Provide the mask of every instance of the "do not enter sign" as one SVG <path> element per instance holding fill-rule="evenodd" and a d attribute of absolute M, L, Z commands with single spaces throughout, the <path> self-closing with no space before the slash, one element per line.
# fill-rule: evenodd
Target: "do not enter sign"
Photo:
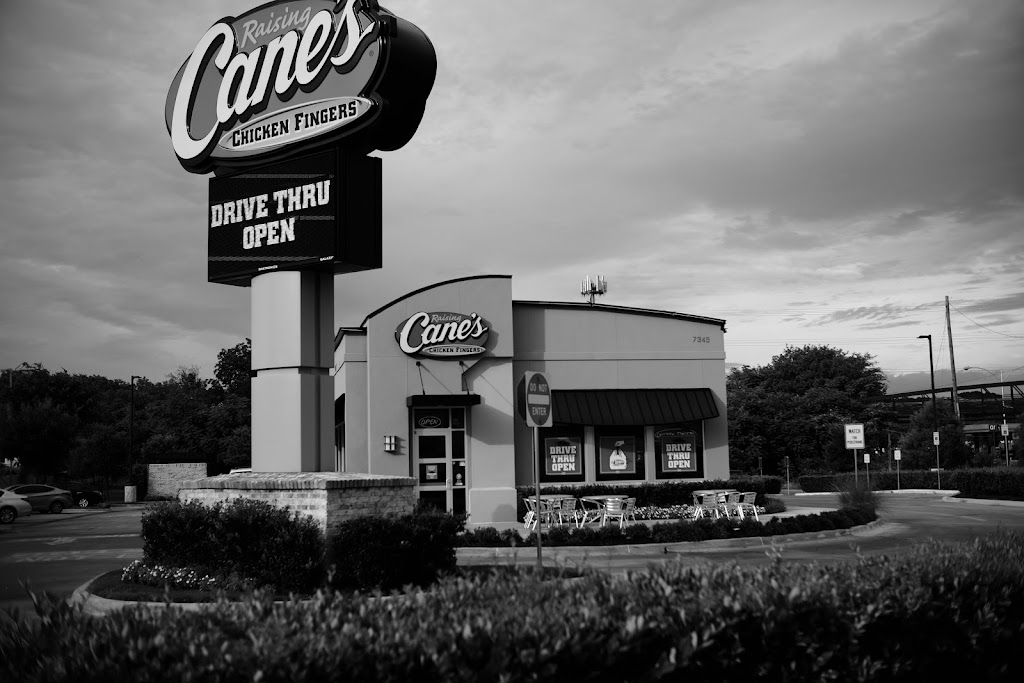
<path fill-rule="evenodd" d="M 537 372 L 526 372 L 519 388 L 520 408 L 520 413 L 525 419 L 528 426 L 533 427 L 549 427 L 552 423 L 551 396 L 549 383 L 544 374 Z"/>

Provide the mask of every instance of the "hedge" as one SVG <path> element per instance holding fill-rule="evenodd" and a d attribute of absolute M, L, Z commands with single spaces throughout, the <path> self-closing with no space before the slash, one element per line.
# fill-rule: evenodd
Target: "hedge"
<path fill-rule="evenodd" d="M 577 528 L 570 526 L 554 527 L 542 533 L 543 545 L 551 547 L 568 546 L 599 546 L 654 543 L 678 543 L 720 539 L 770 536 L 851 528 L 874 521 L 878 516 L 872 511 L 846 509 L 791 517 L 777 517 L 763 523 L 748 517 L 741 521 L 726 519 L 681 520 L 650 525 L 634 524 L 621 528 L 615 525 Z M 536 534 L 532 531 L 524 540 L 515 529 L 499 533 L 491 527 L 468 531 L 457 538 L 458 546 L 467 547 L 536 546 Z"/>
<path fill-rule="evenodd" d="M 370 589 L 391 590 L 408 585 L 425 586 L 437 581 L 439 576 L 455 569 L 457 562 L 455 550 L 457 536 L 465 529 L 465 517 L 435 512 L 418 512 L 410 515 L 390 517 L 366 516 L 342 522 L 333 537 L 329 560 L 335 569 L 331 585 L 336 588 L 365 590 Z"/>
<path fill-rule="evenodd" d="M 40 598 L 37 620 L 20 617 L 0 623 L 0 675 L 4 680 L 73 681 L 131 680 L 136 683 L 167 680 L 270 681 L 534 681 L 538 680 L 609 681 L 815 681 L 1024 680 L 1021 623 L 1024 613 L 1024 534 L 1003 531 L 970 544 L 946 545 L 930 542 L 897 555 L 861 558 L 858 562 L 796 565 L 776 559 L 756 568 L 729 563 L 686 566 L 677 561 L 623 576 L 588 570 L 581 578 L 545 581 L 526 573 L 447 579 L 428 592 L 413 591 L 386 598 L 320 593 L 312 601 L 275 604 L 265 595 L 236 605 L 223 602 L 204 612 L 174 612 L 137 607 L 95 619 L 76 609 Z"/>
<path fill-rule="evenodd" d="M 1024 499 L 1024 468 L 972 468 L 948 470 L 941 473 L 942 489 L 947 490 L 959 490 L 962 496 L 979 498 L 996 497 Z M 854 482 L 853 472 L 827 475 L 805 475 L 798 479 L 803 492 L 833 492 Z M 938 482 L 935 471 L 917 470 L 899 471 L 899 489 L 935 489 Z M 897 490 L 897 473 L 893 471 L 872 471 L 870 475 L 871 487 L 876 490 Z M 862 471 L 858 477 L 863 483 L 865 476 Z"/>
<path fill-rule="evenodd" d="M 541 494 L 566 494 L 578 497 L 593 495 L 618 494 L 636 498 L 636 507 L 667 507 L 675 505 L 693 505 L 693 491 L 706 489 L 729 488 L 747 492 L 752 491 L 757 493 L 756 504 L 763 507 L 766 503 L 766 495 L 781 493 L 782 480 L 778 477 L 761 477 L 755 476 L 728 480 L 678 481 L 620 485 L 614 484 L 541 485 Z M 534 496 L 536 491 L 535 486 L 519 486 L 517 490 L 517 519 L 523 519 L 527 510 L 522 498 Z"/>
<path fill-rule="evenodd" d="M 258 586 L 272 587 L 278 591 L 310 591 L 323 582 L 325 543 L 323 534 L 316 522 L 307 516 L 274 507 L 263 501 L 240 498 L 208 506 L 196 501 L 161 503 L 151 506 L 141 519 L 144 558 L 150 562 L 175 567 L 199 568 L 217 576 L 249 579 Z"/>

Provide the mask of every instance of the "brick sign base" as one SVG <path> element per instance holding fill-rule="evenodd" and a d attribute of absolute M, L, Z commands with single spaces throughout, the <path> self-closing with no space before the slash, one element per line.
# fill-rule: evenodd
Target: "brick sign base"
<path fill-rule="evenodd" d="M 197 501 L 210 505 L 242 497 L 266 502 L 278 508 L 286 508 L 313 518 L 325 533 L 328 545 L 332 544 L 338 525 L 343 521 L 366 515 L 399 515 L 412 513 L 416 503 L 414 478 L 363 474 L 324 472 L 272 473 L 263 472 L 222 475 L 182 483 L 178 495 L 180 502 Z"/>

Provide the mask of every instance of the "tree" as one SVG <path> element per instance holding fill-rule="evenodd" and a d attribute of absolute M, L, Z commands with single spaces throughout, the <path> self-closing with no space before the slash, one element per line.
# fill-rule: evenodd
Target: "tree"
<path fill-rule="evenodd" d="M 768 365 L 754 368 L 745 366 L 730 373 L 727 379 L 730 455 L 734 470 L 757 473 L 757 457 L 762 456 L 765 474 L 784 474 L 783 458 L 789 456 L 793 474 L 821 470 L 833 471 L 854 468 L 843 438 L 843 423 L 869 423 L 877 417 L 868 399 L 884 396 L 886 389 L 885 375 L 874 363 L 871 355 L 852 354 L 827 346 L 805 346 L 800 348 L 788 347 Z"/>
<path fill-rule="evenodd" d="M 940 435 L 939 458 L 940 466 L 944 468 L 962 467 L 968 464 L 971 450 L 965 444 L 966 438 L 962 422 L 956 415 L 950 401 L 943 400 L 936 403 L 937 413 L 933 410 L 931 401 L 925 402 L 919 411 L 911 417 L 910 429 L 903 439 L 901 445 L 903 452 L 904 466 L 909 469 L 929 469 L 935 467 L 936 455 L 933 437 L 935 422 L 933 416 L 937 414 L 938 430 Z"/>
<path fill-rule="evenodd" d="M 251 396 L 251 340 L 247 337 L 244 343 L 240 343 L 229 349 L 222 349 L 219 353 L 214 373 L 220 385 L 227 393 L 248 398 Z"/>
<path fill-rule="evenodd" d="M 28 405 L 24 405 L 6 417 L 2 434 L 2 450 L 4 457 L 19 460 L 23 473 L 44 476 L 53 475 L 62 469 L 74 443 L 78 424 L 77 418 L 55 404 L 51 399 L 47 398 Z"/>

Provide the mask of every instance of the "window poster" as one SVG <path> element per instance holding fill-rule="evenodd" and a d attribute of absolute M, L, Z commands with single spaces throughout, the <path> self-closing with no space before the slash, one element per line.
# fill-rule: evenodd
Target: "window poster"
<path fill-rule="evenodd" d="M 604 474 L 618 475 L 627 474 L 636 474 L 637 468 L 636 439 L 632 436 L 602 436 L 599 440 L 599 473 Z"/>
<path fill-rule="evenodd" d="M 655 433 L 655 443 L 657 474 L 659 478 L 682 478 L 698 476 L 703 476 L 703 451 L 702 442 L 697 431 L 691 428 L 662 429 Z"/>
<path fill-rule="evenodd" d="M 559 437 L 544 439 L 544 471 L 547 476 L 578 476 L 583 475 L 582 444 L 580 437 Z"/>
<path fill-rule="evenodd" d="M 695 432 L 681 432 L 670 436 L 662 436 L 661 449 L 662 468 L 667 472 L 679 471 L 692 472 L 696 471 L 695 451 L 696 441 Z"/>

